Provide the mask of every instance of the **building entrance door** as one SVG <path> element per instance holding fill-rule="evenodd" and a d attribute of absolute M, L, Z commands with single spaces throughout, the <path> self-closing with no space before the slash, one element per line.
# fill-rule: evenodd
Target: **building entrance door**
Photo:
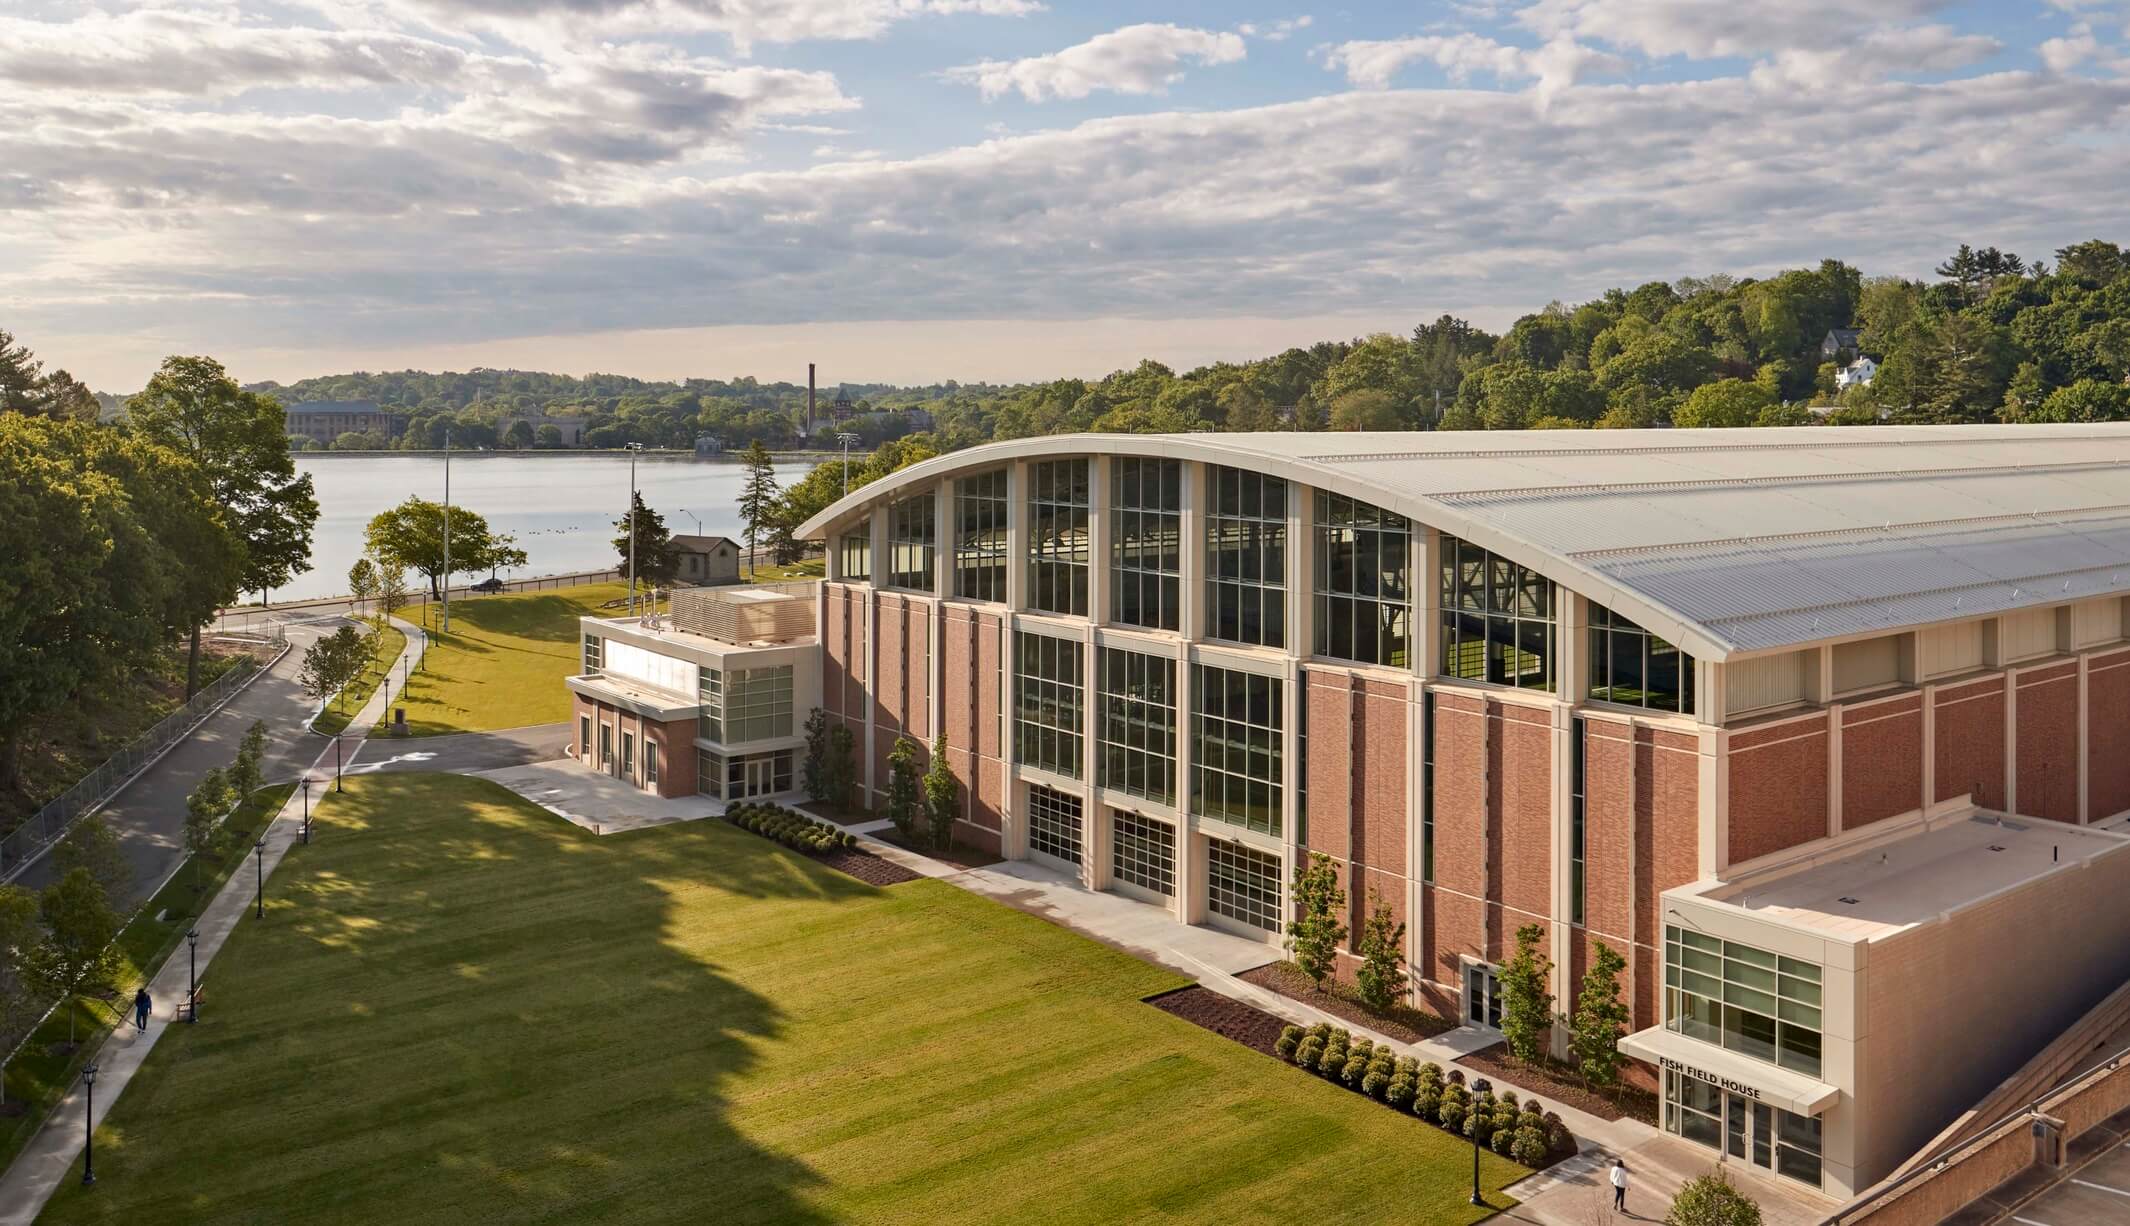
<path fill-rule="evenodd" d="M 1492 968 L 1483 965 L 1468 963 L 1465 968 L 1465 1021 L 1471 1025 L 1498 1030 L 1501 1020 L 1501 1003 L 1498 981 Z"/>
<path fill-rule="evenodd" d="M 767 756 L 741 760 L 744 771 L 742 794 L 747 797 L 767 796 L 775 793 L 774 762 Z"/>

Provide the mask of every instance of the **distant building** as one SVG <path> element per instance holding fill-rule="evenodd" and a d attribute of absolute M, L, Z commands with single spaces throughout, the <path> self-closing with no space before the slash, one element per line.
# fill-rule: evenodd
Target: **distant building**
<path fill-rule="evenodd" d="M 582 447 L 589 419 L 584 417 L 556 417 L 540 415 L 517 415 L 502 419 L 498 427 L 498 436 L 505 434 L 516 422 L 523 421 L 530 426 L 537 444 L 542 428 L 549 426 L 556 427 L 560 436 L 559 445 L 567 447 Z"/>
<path fill-rule="evenodd" d="M 679 557 L 679 566 L 675 576 L 683 584 L 702 586 L 737 583 L 739 579 L 739 546 L 728 537 L 676 534 L 671 539 Z"/>
<path fill-rule="evenodd" d="M 1846 355 L 1857 354 L 1859 346 L 1860 330 L 1855 328 L 1836 328 L 1830 330 L 1823 339 L 1821 349 L 1823 360 L 1835 361 Z"/>
<path fill-rule="evenodd" d="M 1836 375 L 1836 383 L 1838 390 L 1845 391 L 1853 386 L 1868 386 L 1879 369 L 1878 362 L 1867 356 L 1859 356 L 1856 360 L 1841 368 Z"/>
<path fill-rule="evenodd" d="M 349 432 L 375 434 L 390 443 L 405 434 L 408 419 L 405 415 L 367 400 L 299 402 L 285 407 L 285 434 L 307 436 L 319 444 L 329 445 L 341 435 Z"/>
<path fill-rule="evenodd" d="M 725 448 L 722 440 L 715 435 L 699 435 L 694 444 L 694 451 L 698 456 L 719 455 L 723 454 Z"/>

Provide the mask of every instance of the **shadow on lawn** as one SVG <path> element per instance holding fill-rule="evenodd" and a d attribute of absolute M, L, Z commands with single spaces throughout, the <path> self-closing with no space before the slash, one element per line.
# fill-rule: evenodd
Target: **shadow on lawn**
<path fill-rule="evenodd" d="M 171 1030 L 99 1130 L 99 1185 L 85 1193 L 74 1176 L 54 1199 L 44 1221 L 633 1221 L 705 1216 L 723 1223 L 827 1221 L 801 1195 L 820 1180 L 804 1163 L 760 1148 L 728 1122 L 730 1091 L 786 1023 L 777 1006 L 688 949 L 711 915 L 686 906 L 688 892 L 713 889 L 751 897 L 859 899 L 872 888 L 781 854 L 724 842 L 752 837 L 709 821 L 599 838 L 521 801 L 485 779 L 412 772 L 358 777 L 320 809 L 317 842 L 296 848 L 269 886 L 267 921 L 245 924 L 212 965 L 202 1025 Z"/>

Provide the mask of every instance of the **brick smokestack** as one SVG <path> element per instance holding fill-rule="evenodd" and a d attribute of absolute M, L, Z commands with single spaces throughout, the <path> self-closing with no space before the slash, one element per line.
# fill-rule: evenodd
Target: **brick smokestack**
<path fill-rule="evenodd" d="M 815 363 L 808 363 L 808 381 L 806 411 L 806 435 L 810 442 L 812 432 L 812 424 L 815 408 Z"/>

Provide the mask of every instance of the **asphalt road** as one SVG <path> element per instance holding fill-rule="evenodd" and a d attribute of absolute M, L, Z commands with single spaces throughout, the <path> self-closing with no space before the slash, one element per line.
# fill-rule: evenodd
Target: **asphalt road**
<path fill-rule="evenodd" d="M 380 733 L 361 743 L 347 773 L 370 773 L 386 771 L 439 771 L 467 773 L 551 760 L 565 755 L 571 731 L 567 722 L 505 730 L 422 737 L 394 738 Z"/>
<path fill-rule="evenodd" d="M 147 897 L 185 857 L 183 833 L 187 797 L 209 769 L 230 764 L 246 731 L 255 720 L 266 722 L 268 747 L 262 762 L 263 777 L 269 781 L 290 779 L 317 755 L 320 739 L 304 729 L 315 703 L 303 693 L 296 679 L 305 647 L 335 627 L 330 623 L 289 626 L 290 650 L 277 664 L 251 682 L 188 737 L 132 781 L 100 813 L 119 838 L 119 844 L 134 872 L 125 895 L 113 900 L 122 914 Z M 53 879 L 50 853 L 31 864 L 14 884 L 40 890 Z"/>

